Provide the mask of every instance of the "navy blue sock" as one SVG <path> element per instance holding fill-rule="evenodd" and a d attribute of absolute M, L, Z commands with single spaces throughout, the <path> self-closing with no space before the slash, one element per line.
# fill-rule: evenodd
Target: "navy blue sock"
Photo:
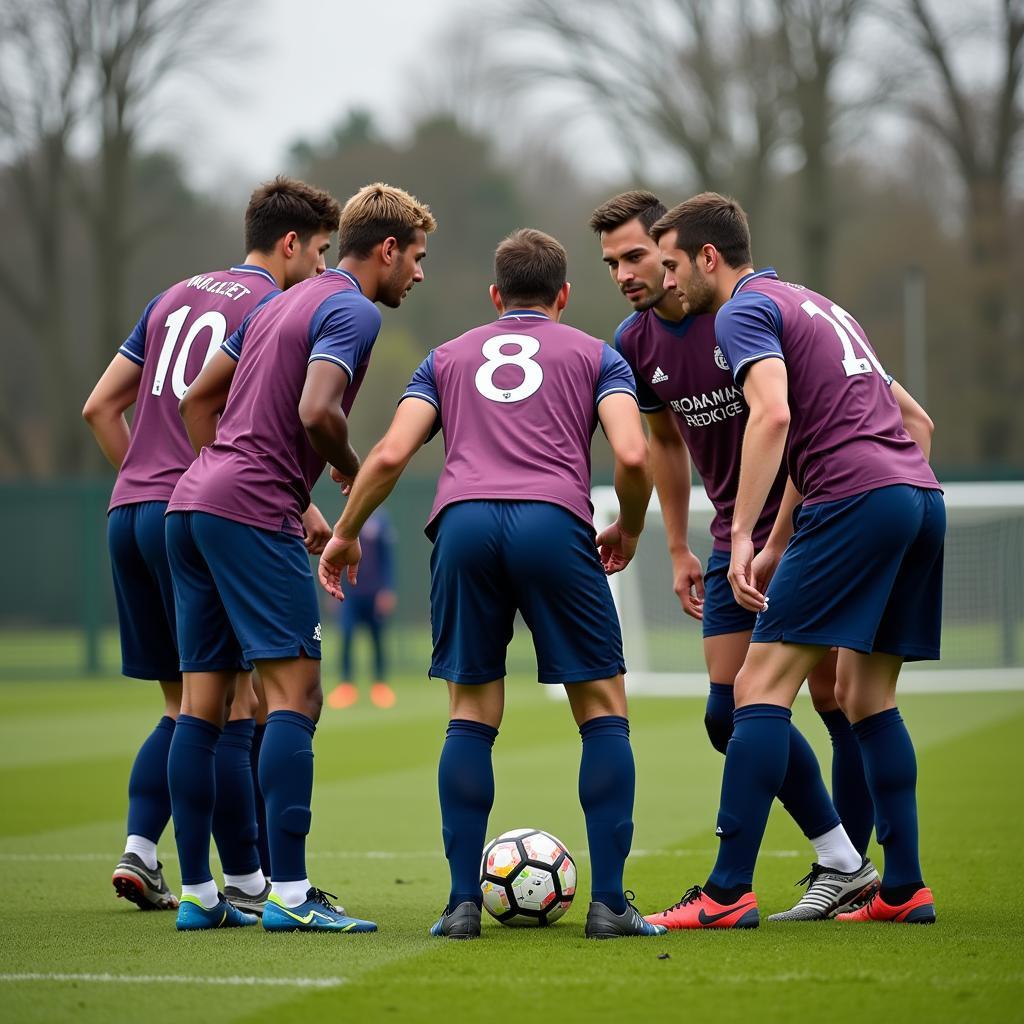
<path fill-rule="evenodd" d="M 212 831 L 224 873 L 232 875 L 250 874 L 260 868 L 257 840 L 258 835 L 251 763 L 251 754 L 255 723 L 253 719 L 228 721 L 218 742 L 215 754 L 216 788 L 217 797 L 213 813 Z"/>
<path fill-rule="evenodd" d="M 212 880 L 209 857 L 213 810 L 216 796 L 215 751 L 221 732 L 220 728 L 202 719 L 182 714 L 178 718 L 173 734 L 168 759 L 168 777 L 182 884 L 197 885 Z"/>
<path fill-rule="evenodd" d="M 308 878 L 305 861 L 305 845 L 311 822 L 311 801 L 313 781 L 313 758 L 312 741 L 316 724 L 304 714 L 281 709 L 268 715 L 259 761 L 259 782 L 265 801 L 272 878 L 278 882 L 299 881 Z"/>
<path fill-rule="evenodd" d="M 491 753 L 498 730 L 486 724 L 460 719 L 449 721 L 439 763 L 438 782 L 444 848 L 451 872 L 451 889 L 447 907 L 453 908 L 463 902 L 474 902 L 478 907 L 482 905 L 480 885 L 480 861 L 486 838 L 487 820 L 494 800 L 494 780 Z"/>
<path fill-rule="evenodd" d="M 621 914 L 626 908 L 623 886 L 624 865 L 631 846 L 633 831 L 632 817 L 635 788 L 635 768 L 629 737 L 629 723 L 625 717 L 610 715 L 591 719 L 580 726 L 582 753 L 579 776 L 579 799 L 585 815 L 591 870 L 592 900 L 606 905 L 615 913 Z"/>
<path fill-rule="evenodd" d="M 832 772 L 832 795 L 836 810 L 852 843 L 863 858 L 866 854 L 874 824 L 874 806 L 867 784 L 860 748 L 853 730 L 843 711 L 837 709 L 819 713 L 830 735 L 833 749 Z"/>
<path fill-rule="evenodd" d="M 727 750 L 716 833 L 720 838 L 719 854 L 709 880 L 709 892 L 715 899 L 715 892 L 740 889 L 749 892 L 758 852 L 772 803 L 784 780 L 788 763 L 791 728 L 791 712 L 788 708 L 767 704 L 756 704 L 737 709 L 734 715 L 734 731 Z"/>
<path fill-rule="evenodd" d="M 910 737 L 897 708 L 891 708 L 852 724 L 852 728 L 860 747 L 866 779 L 875 806 L 877 837 L 884 851 L 883 898 L 887 889 L 921 883 L 922 873 L 919 860 L 916 794 L 917 769 L 915 753 Z"/>
<path fill-rule="evenodd" d="M 793 819 L 809 839 L 817 838 L 839 825 L 841 821 L 822 777 L 818 761 L 806 738 L 790 722 L 789 751 L 786 772 L 778 794 L 779 799 Z"/>
<path fill-rule="evenodd" d="M 157 843 L 171 815 L 171 805 L 168 784 L 168 756 L 176 722 L 168 716 L 163 716 L 141 746 L 135 758 L 128 784 L 128 798 L 127 835 L 138 835 Z"/>
<path fill-rule="evenodd" d="M 256 723 L 253 738 L 250 760 L 254 791 L 254 796 L 258 834 L 258 845 L 260 866 L 266 878 L 270 878 L 270 862 L 269 845 L 267 836 L 266 809 L 258 778 L 258 768 L 260 752 L 266 728 L 265 723 Z"/>
<path fill-rule="evenodd" d="M 713 747 L 724 755 L 733 729 L 734 697 L 734 686 L 711 682 L 704 721 L 706 730 Z"/>

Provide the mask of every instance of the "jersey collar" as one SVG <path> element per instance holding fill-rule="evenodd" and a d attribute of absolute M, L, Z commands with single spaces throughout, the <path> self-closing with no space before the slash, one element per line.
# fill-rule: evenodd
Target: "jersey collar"
<path fill-rule="evenodd" d="M 277 281 L 269 271 L 262 267 L 246 264 L 230 267 L 232 273 L 248 273 L 261 275 L 277 287 L 278 287 Z"/>
<path fill-rule="evenodd" d="M 509 310 L 497 319 L 501 321 L 512 318 L 517 319 L 527 319 L 552 320 L 548 315 L 532 310 Z"/>
<path fill-rule="evenodd" d="M 362 293 L 362 289 L 359 280 L 350 272 L 340 268 L 334 267 L 336 268 L 327 268 L 326 273 L 334 274 L 342 276 L 348 280 Z"/>
<path fill-rule="evenodd" d="M 757 278 L 768 277 L 776 280 L 778 276 L 773 267 L 767 267 L 763 269 L 746 275 L 737 282 L 730 296 L 733 297 L 749 282 Z"/>

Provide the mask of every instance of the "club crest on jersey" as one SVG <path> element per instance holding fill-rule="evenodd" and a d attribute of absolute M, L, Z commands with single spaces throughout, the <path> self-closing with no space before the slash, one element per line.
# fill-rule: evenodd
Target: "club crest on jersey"
<path fill-rule="evenodd" d="M 728 371 L 731 370 L 724 354 L 718 345 L 716 344 L 714 351 L 714 359 L 717 366 L 723 370 Z"/>
<path fill-rule="evenodd" d="M 656 384 L 663 383 L 668 381 L 668 375 L 662 370 L 660 366 L 657 366 L 654 373 L 651 378 L 651 384 Z"/>

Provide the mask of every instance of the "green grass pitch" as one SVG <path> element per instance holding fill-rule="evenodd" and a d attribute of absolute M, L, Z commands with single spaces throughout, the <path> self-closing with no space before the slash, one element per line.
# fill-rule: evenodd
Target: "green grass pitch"
<path fill-rule="evenodd" d="M 0 1020 L 89 1022 L 387 1020 L 546 1020 L 969 1021 L 1024 1019 L 1024 900 L 1021 883 L 1024 693 L 908 697 L 901 703 L 919 752 L 922 846 L 926 877 L 937 894 L 937 926 L 765 925 L 751 933 L 672 934 L 658 939 L 589 943 L 582 938 L 588 883 L 584 825 L 575 794 L 579 743 L 566 705 L 546 700 L 538 687 L 522 677 L 510 680 L 507 717 L 494 752 L 498 793 L 489 832 L 528 825 L 553 831 L 579 856 L 580 896 L 564 919 L 546 932 L 512 931 L 487 920 L 480 942 L 444 943 L 425 934 L 447 896 L 447 873 L 440 846 L 434 771 L 447 713 L 443 685 L 412 678 L 399 680 L 396 710 L 325 711 L 316 740 L 316 789 L 309 864 L 314 883 L 336 894 L 351 912 L 378 920 L 376 936 L 268 936 L 253 930 L 179 935 L 170 913 L 141 913 L 114 898 L 108 879 L 122 843 L 126 781 L 134 750 L 158 715 L 156 686 L 114 680 L 4 683 L 0 696 Z M 659 909 L 706 875 L 714 855 L 713 827 L 722 764 L 703 734 L 701 700 L 634 700 L 631 710 L 638 777 L 635 842 L 626 877 L 643 910 Z M 755 880 L 763 915 L 790 905 L 811 859 L 809 846 L 776 806 Z M 827 766 L 827 736 L 803 699 L 795 716 Z M 160 848 L 173 887 L 179 879 L 169 830 Z"/>

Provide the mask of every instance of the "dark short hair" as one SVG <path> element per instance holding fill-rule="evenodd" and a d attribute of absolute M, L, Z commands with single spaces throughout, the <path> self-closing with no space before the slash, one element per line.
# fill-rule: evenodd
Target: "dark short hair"
<path fill-rule="evenodd" d="M 634 219 L 639 219 L 644 228 L 649 232 L 653 224 L 666 214 L 666 207 L 656 195 L 648 190 L 638 189 L 624 192 L 608 200 L 596 208 L 590 218 L 589 227 L 598 234 L 614 230 Z"/>
<path fill-rule="evenodd" d="M 346 202 L 342 211 L 339 232 L 339 257 L 353 255 L 362 258 L 369 257 L 375 246 L 391 237 L 395 238 L 400 249 L 405 249 L 415 238 L 417 229 L 430 234 L 436 227 L 436 221 L 428 206 L 404 190 L 381 182 L 377 182 L 363 187 Z"/>
<path fill-rule="evenodd" d="M 294 230 L 304 244 L 318 231 L 331 233 L 338 229 L 341 211 L 340 204 L 327 192 L 292 178 L 278 176 L 271 181 L 261 184 L 252 193 L 245 215 L 245 251 L 271 252 L 278 239 Z"/>
<path fill-rule="evenodd" d="M 513 232 L 500 243 L 495 253 L 495 284 L 506 307 L 517 305 L 523 306 L 552 305 L 567 279 L 567 254 L 563 246 L 553 237 L 537 229 L 523 228 Z"/>
<path fill-rule="evenodd" d="M 650 233 L 656 241 L 669 232 L 675 230 L 677 239 L 676 246 L 694 260 L 704 245 L 711 244 L 718 250 L 724 260 L 730 267 L 737 268 L 752 265 L 750 234 L 747 216 L 741 206 L 735 199 L 713 192 L 704 192 L 676 206 L 658 220 L 652 227 Z"/>

